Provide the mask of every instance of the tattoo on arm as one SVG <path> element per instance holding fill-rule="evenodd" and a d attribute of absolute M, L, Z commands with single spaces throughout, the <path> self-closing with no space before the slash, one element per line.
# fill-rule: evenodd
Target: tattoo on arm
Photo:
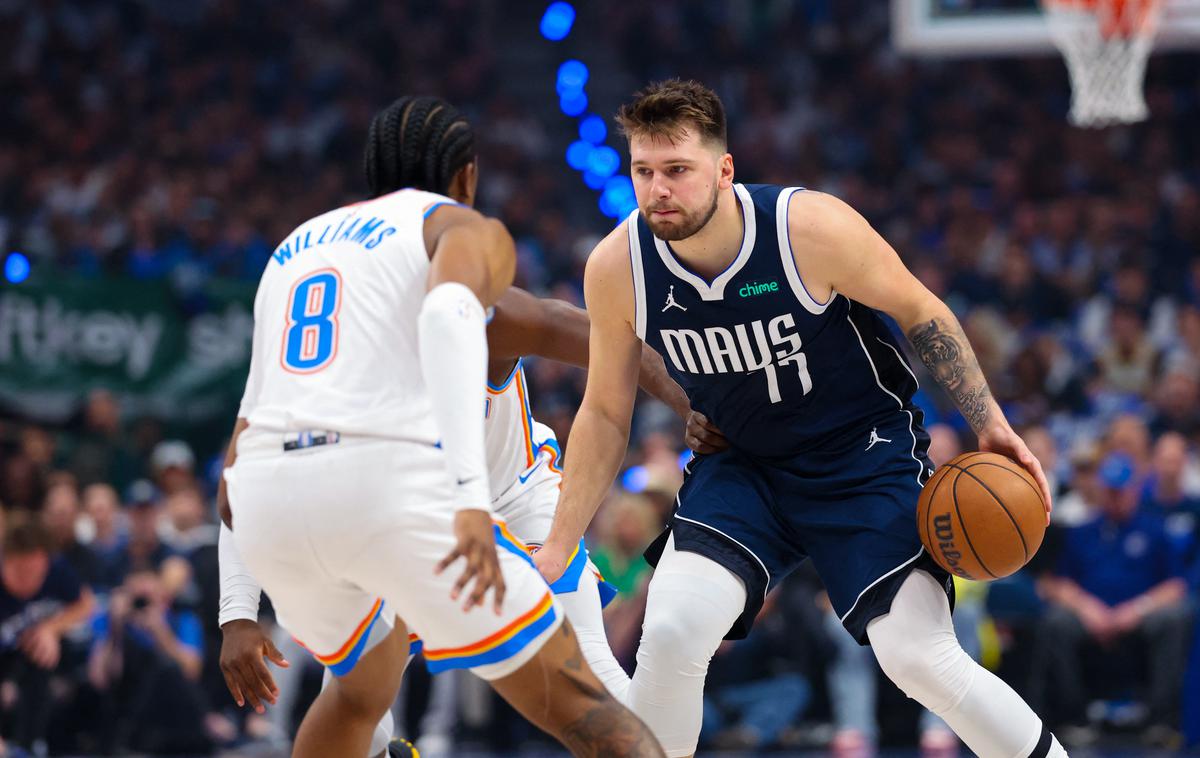
<path fill-rule="evenodd" d="M 991 410 L 992 396 L 974 353 L 957 321 L 935 318 L 911 328 L 907 336 L 925 365 L 937 381 L 952 397 L 975 432 L 979 433 L 987 423 Z"/>

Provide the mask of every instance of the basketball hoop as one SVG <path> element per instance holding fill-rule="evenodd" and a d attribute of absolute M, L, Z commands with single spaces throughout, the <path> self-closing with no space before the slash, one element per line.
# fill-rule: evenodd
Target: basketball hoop
<path fill-rule="evenodd" d="M 1162 9 L 1162 0 L 1041 0 L 1052 36 L 1066 60 L 1072 87 L 1071 123 L 1081 127 L 1100 127 L 1143 120 L 1149 115 L 1142 89 L 1147 60 L 1152 47 Z"/>

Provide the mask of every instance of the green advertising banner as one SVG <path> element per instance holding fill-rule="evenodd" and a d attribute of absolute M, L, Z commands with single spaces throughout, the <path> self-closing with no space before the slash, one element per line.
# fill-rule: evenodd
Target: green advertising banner
<path fill-rule="evenodd" d="M 182 300 L 167 283 L 116 279 L 50 278 L 0 286 L 0 403 L 25 417 L 46 422 L 61 422 L 75 412 L 88 391 L 101 386 L 119 395 L 129 416 L 149 414 L 186 425 L 234 418 L 248 368 L 253 325 L 252 308 L 255 285 L 241 282 L 213 282 Z"/>

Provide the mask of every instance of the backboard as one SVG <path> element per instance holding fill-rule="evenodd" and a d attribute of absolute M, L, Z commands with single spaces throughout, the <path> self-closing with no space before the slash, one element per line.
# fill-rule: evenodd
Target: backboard
<path fill-rule="evenodd" d="M 901 53 L 922 56 L 965 57 L 1042 54 L 1058 54 L 1037 0 L 891 0 L 892 42 Z M 1164 0 L 1165 6 L 1154 49 L 1200 49 L 1200 0 Z"/>

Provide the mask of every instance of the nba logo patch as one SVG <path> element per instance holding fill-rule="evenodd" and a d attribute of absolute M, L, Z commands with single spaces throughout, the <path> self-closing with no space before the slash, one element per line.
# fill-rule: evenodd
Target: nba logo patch
<path fill-rule="evenodd" d="M 490 397 L 485 399 L 485 419 L 490 418 L 490 414 L 492 409 L 492 401 Z"/>

